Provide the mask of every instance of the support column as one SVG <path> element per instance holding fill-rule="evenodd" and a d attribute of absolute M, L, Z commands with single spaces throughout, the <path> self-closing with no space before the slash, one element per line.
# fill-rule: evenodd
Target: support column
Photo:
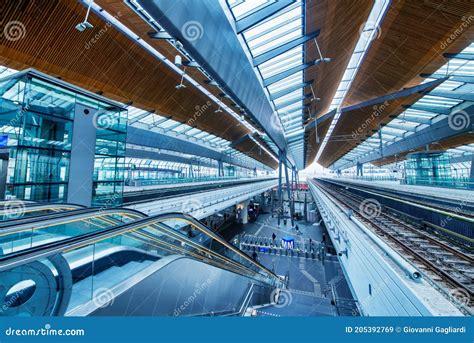
<path fill-rule="evenodd" d="M 72 136 L 72 146 L 70 160 L 67 196 L 67 202 L 87 206 L 91 206 L 93 191 L 93 180 L 96 138 L 96 128 L 94 124 L 94 119 L 97 109 L 80 104 L 76 104 L 75 108 L 74 121 Z"/>
<path fill-rule="evenodd" d="M 289 205 L 291 221 L 291 225 L 294 226 L 294 215 L 293 208 L 292 204 L 293 200 L 291 196 L 290 186 L 290 182 L 288 174 L 288 170 L 286 158 L 284 162 L 285 168 L 285 172 L 287 187 L 287 192 Z"/>
<path fill-rule="evenodd" d="M 220 159 L 218 162 L 218 175 L 219 177 L 223 177 L 224 176 L 223 163 Z"/>
<path fill-rule="evenodd" d="M 241 216 L 242 224 L 248 224 L 248 207 L 249 201 L 244 201 L 242 204 L 241 212 Z"/>
<path fill-rule="evenodd" d="M 282 210 L 283 212 L 283 208 L 282 189 L 282 170 L 283 166 L 282 161 L 282 154 L 280 150 L 279 157 L 279 169 L 278 188 L 278 199 L 279 207 L 277 208 L 278 220 L 278 226 L 280 225 Z"/>
<path fill-rule="evenodd" d="M 356 175 L 358 176 L 360 176 L 358 175 L 363 176 L 363 164 L 358 162 L 357 165 L 356 170 L 357 168 L 357 173 Z"/>
<path fill-rule="evenodd" d="M 307 192 L 305 192 L 304 195 L 304 219 L 307 223 L 308 220 L 307 213 Z"/>
<path fill-rule="evenodd" d="M 0 152 L 0 200 L 5 200 L 6 187 L 7 181 L 8 166 L 9 160 L 9 149 L 1 149 Z"/>
<path fill-rule="evenodd" d="M 470 187 L 468 188 L 473 189 L 474 189 L 474 152 L 472 155 L 471 165 L 470 174 Z"/>

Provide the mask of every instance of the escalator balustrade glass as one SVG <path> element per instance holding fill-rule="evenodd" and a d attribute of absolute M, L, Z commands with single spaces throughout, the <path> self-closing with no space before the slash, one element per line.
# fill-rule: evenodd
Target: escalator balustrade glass
<path fill-rule="evenodd" d="M 120 210 L 108 210 L 103 212 L 95 211 L 85 215 L 70 216 L 70 217 L 65 216 L 52 221 L 48 221 L 47 217 L 43 220 L 29 224 L 14 226 L 0 230 L 0 256 L 10 254 L 34 247 L 45 245 L 54 242 L 88 233 L 95 232 L 139 219 L 145 216 Z"/>
<path fill-rule="evenodd" d="M 3 298 L 3 311 L 0 315 L 42 316 L 57 315 L 72 315 L 85 309 L 97 310 L 111 301 L 118 295 L 138 283 L 157 269 L 162 259 L 168 256 L 184 256 L 244 276 L 257 283 L 272 286 L 279 286 L 281 282 L 277 276 L 215 234 L 193 218 L 182 214 L 146 218 L 93 232 L 85 233 L 43 246 L 30 248 L 19 252 L 0 257 L 0 302 Z M 201 242 L 193 240 L 182 229 L 191 226 L 209 237 Z"/>

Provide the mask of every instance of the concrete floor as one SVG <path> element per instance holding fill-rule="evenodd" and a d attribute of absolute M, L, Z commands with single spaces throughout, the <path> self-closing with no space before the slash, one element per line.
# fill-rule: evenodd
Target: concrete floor
<path fill-rule="evenodd" d="M 327 253 L 324 260 L 303 257 L 275 255 L 258 251 L 258 261 L 268 268 L 283 276 L 289 274 L 289 288 L 282 297 L 282 303 L 278 305 L 264 308 L 257 310 L 258 315 L 281 316 L 321 316 L 358 315 L 355 304 L 339 263 L 337 257 Z M 310 237 L 316 246 L 322 240 L 323 232 L 328 240 L 328 236 L 324 227 L 301 221 L 296 222 L 300 232 L 298 236 L 289 221 L 285 226 L 282 221 L 279 227 L 277 223 L 277 218 L 273 218 L 270 214 L 260 214 L 256 222 L 247 224 L 233 224 L 221 233 L 227 240 L 234 241 L 239 234 L 247 234 L 260 237 L 271 238 L 273 232 L 277 236 L 276 242 L 280 241 L 281 237 L 293 237 L 296 243 L 308 242 Z M 334 306 L 334 296 L 335 292 L 338 306 Z"/>

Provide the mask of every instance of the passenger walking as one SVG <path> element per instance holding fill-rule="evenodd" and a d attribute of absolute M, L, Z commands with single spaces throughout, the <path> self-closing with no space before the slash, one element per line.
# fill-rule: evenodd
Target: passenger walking
<path fill-rule="evenodd" d="M 276 239 L 276 237 L 275 233 L 272 233 L 272 242 L 274 243 Z"/>
<path fill-rule="evenodd" d="M 252 254 L 252 258 L 256 261 L 258 260 L 258 256 L 255 250 Z"/>

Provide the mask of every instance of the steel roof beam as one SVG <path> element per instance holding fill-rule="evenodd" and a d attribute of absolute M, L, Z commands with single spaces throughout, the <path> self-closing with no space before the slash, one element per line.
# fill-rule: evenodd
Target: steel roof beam
<path fill-rule="evenodd" d="M 140 146 L 172 151 L 183 153 L 200 157 L 210 158 L 216 160 L 222 160 L 223 162 L 241 166 L 247 168 L 253 168 L 253 165 L 248 164 L 233 160 L 226 155 L 220 152 L 189 141 L 161 133 L 138 128 L 132 126 L 128 126 L 127 133 L 126 143 Z"/>
<path fill-rule="evenodd" d="M 433 91 L 426 93 L 426 94 L 430 96 L 434 96 L 446 98 L 462 100 L 467 101 L 474 101 L 474 94 L 472 91 L 470 92 L 453 91 L 449 91 L 433 90 Z"/>
<path fill-rule="evenodd" d="M 309 80 L 311 81 L 306 82 L 293 86 L 287 88 L 277 92 L 270 96 L 272 101 L 277 99 L 281 97 L 291 93 L 299 89 L 304 88 L 311 85 L 312 84 L 314 80 Z"/>
<path fill-rule="evenodd" d="M 438 114 L 442 114 L 447 115 L 450 113 L 450 109 L 438 108 L 439 107 L 424 105 L 414 104 L 412 105 L 405 105 L 401 106 L 404 107 L 406 109 L 410 109 L 423 111 Z"/>
<path fill-rule="evenodd" d="M 296 73 L 304 70 L 321 62 L 319 59 L 314 61 L 307 63 L 302 64 L 291 68 L 280 73 L 270 77 L 266 79 L 264 79 L 264 87 L 267 87 L 288 77 Z"/>
<path fill-rule="evenodd" d="M 214 0 L 203 0 L 192 2 L 192 11 L 188 0 L 167 0 L 153 1 L 137 0 L 138 4 L 172 36 L 181 42 L 184 48 L 189 54 L 221 87 L 222 91 L 238 102 L 239 106 L 245 109 L 250 119 L 263 128 L 268 136 L 278 147 L 282 151 L 286 151 L 286 142 L 282 128 L 277 125 L 270 125 L 276 120 L 274 111 L 246 53 L 243 49 L 239 38 L 235 33 L 234 25 L 230 22 L 223 8 L 219 2 Z M 290 162 L 294 163 L 291 158 Z"/>
<path fill-rule="evenodd" d="M 320 30 L 311 33 L 307 35 L 304 35 L 270 50 L 259 55 L 255 57 L 253 63 L 254 67 L 255 67 L 265 62 L 270 60 L 275 57 L 284 53 L 302 44 L 303 44 L 309 40 L 316 38 L 319 34 Z"/>
<path fill-rule="evenodd" d="M 444 53 L 443 56 L 450 59 L 454 58 L 457 59 L 470 60 L 470 61 L 474 60 L 474 53 Z"/>
<path fill-rule="evenodd" d="M 248 29 L 260 23 L 266 19 L 270 17 L 281 10 L 295 2 L 295 0 L 280 0 L 266 6 L 263 8 L 252 13 L 237 21 L 236 22 L 236 27 L 237 35 Z"/>
<path fill-rule="evenodd" d="M 382 158 L 397 155 L 425 146 L 429 144 L 467 133 L 473 130 L 473 124 L 462 127 L 453 126 L 449 117 L 447 117 L 419 131 L 415 134 L 406 137 L 388 146 L 385 146 L 383 150 L 383 156 L 380 155 L 380 151 L 376 150 L 372 153 L 361 158 L 356 162 L 363 163 L 371 162 Z M 463 113 L 468 114 L 465 118 L 467 123 L 474 123 L 474 105 L 471 105 L 463 109 Z M 338 169 L 342 167 L 347 168 L 354 166 L 356 161 L 349 165 L 336 162 L 332 166 L 332 168 Z M 451 113 L 454 115 L 460 111 L 457 109 L 453 109 Z"/>
<path fill-rule="evenodd" d="M 474 83 L 474 76 L 468 75 L 452 74 L 448 76 L 448 79 L 451 81 L 467 83 Z M 420 76 L 426 78 L 443 79 L 447 77 L 447 76 L 445 74 L 435 73 L 432 74 L 420 74 Z"/>
<path fill-rule="evenodd" d="M 284 102 L 280 104 L 275 106 L 275 110 L 279 111 L 280 110 L 289 106 L 297 103 L 302 101 L 303 100 L 307 99 L 307 96 L 300 96 L 302 97 L 295 98 Z M 296 110 L 292 110 L 292 112 L 298 111 Z"/>

